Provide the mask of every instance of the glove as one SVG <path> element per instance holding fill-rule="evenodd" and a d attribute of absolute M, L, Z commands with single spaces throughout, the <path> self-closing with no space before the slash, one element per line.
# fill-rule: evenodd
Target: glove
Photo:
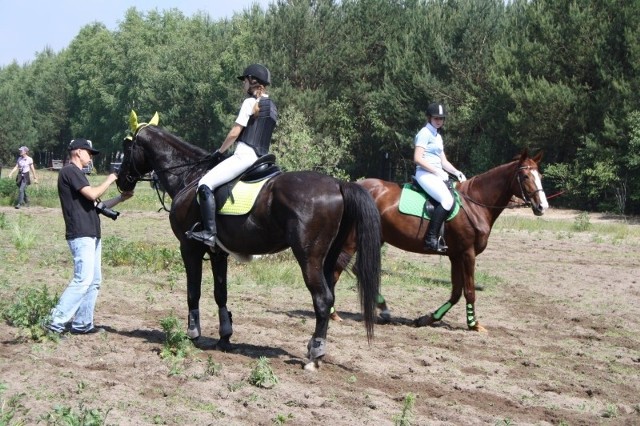
<path fill-rule="evenodd" d="M 457 171 L 456 176 L 456 177 L 459 182 L 463 182 L 467 180 L 465 176 L 461 171 Z"/>
<path fill-rule="evenodd" d="M 218 150 L 215 150 L 210 156 L 212 161 L 216 163 L 220 162 L 223 158 L 223 154 Z"/>

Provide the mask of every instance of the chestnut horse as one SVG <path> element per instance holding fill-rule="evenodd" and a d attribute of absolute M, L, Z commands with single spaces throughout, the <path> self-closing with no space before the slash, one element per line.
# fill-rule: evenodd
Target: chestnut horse
<path fill-rule="evenodd" d="M 201 219 L 196 198 L 196 182 L 211 166 L 207 152 L 154 125 L 131 126 L 137 128 L 133 138 L 125 139 L 123 146 L 124 157 L 118 174 L 117 185 L 122 192 L 132 190 L 145 174 L 154 171 L 163 187 L 171 197 L 170 222 L 173 232 L 180 243 L 180 249 L 187 276 L 188 336 L 193 339 L 200 337 L 199 300 L 201 295 L 202 263 L 205 254 L 209 253 L 213 272 L 214 297 L 219 309 L 219 349 L 226 350 L 231 349 L 232 322 L 231 313 L 227 309 L 227 264 L 228 254 L 246 258 L 251 255 L 275 253 L 290 247 L 301 268 L 304 281 L 311 294 L 316 318 L 315 330 L 307 345 L 309 362 L 304 368 L 315 369 L 325 354 L 330 309 L 334 302 L 334 284 L 333 275 L 341 249 L 353 229 L 357 235 L 357 283 L 368 340 L 373 337 L 373 327 L 375 323 L 376 296 L 379 292 L 381 231 L 379 214 L 371 196 L 360 186 L 311 171 L 283 173 L 274 176 L 261 188 L 254 205 L 248 214 L 231 216 L 217 214 L 219 247 L 212 249 L 200 242 L 186 238 L 185 232 Z"/>
<path fill-rule="evenodd" d="M 440 320 L 459 300 L 463 292 L 466 300 L 466 315 L 468 328 L 477 331 L 487 331 L 477 320 L 475 312 L 475 257 L 485 250 L 493 224 L 505 208 L 511 205 L 512 196 L 522 199 L 526 205 L 530 205 L 535 216 L 541 216 L 548 207 L 548 203 L 542 187 L 538 165 L 542 157 L 542 152 L 530 158 L 526 149 L 516 160 L 499 166 L 459 184 L 457 188 L 462 200 L 461 209 L 451 221 L 446 222 L 444 238 L 448 247 L 446 254 L 450 259 L 452 290 L 449 300 L 432 313 L 418 318 L 412 323 L 417 326 L 431 325 Z M 357 183 L 366 188 L 373 197 L 381 216 L 383 241 L 405 251 L 427 254 L 438 254 L 424 250 L 424 238 L 428 222 L 420 217 L 403 214 L 398 210 L 402 188 L 399 184 L 376 179 L 365 179 Z M 337 280 L 347 260 L 352 256 L 356 249 L 351 238 L 343 249 L 342 259 L 334 277 Z M 390 315 L 383 298 L 379 296 L 379 307 L 383 310 L 381 314 L 387 320 Z M 339 316 L 334 313 L 331 318 L 339 320 Z"/>

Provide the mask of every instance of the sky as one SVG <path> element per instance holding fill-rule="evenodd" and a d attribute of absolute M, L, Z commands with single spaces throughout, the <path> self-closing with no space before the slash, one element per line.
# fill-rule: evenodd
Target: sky
<path fill-rule="evenodd" d="M 265 11 L 269 4 L 276 0 L 0 0 L 0 68 L 10 64 L 15 60 L 20 65 L 33 61 L 38 53 L 49 47 L 56 53 L 67 47 L 83 26 L 96 22 L 101 22 L 110 30 L 116 30 L 129 8 L 134 7 L 141 12 L 156 10 L 160 12 L 171 9 L 179 9 L 185 16 L 189 17 L 198 12 L 205 12 L 214 20 L 232 17 L 234 13 L 239 13 L 257 3 Z"/>

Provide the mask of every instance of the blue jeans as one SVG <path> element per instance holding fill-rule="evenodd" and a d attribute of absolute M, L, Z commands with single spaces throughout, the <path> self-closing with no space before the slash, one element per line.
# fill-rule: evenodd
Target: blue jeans
<path fill-rule="evenodd" d="M 29 202 L 28 197 L 26 191 L 27 186 L 28 186 L 25 178 L 23 177 L 21 180 L 19 187 L 18 199 L 16 203 L 16 205 L 21 205 L 30 203 Z"/>
<path fill-rule="evenodd" d="M 56 307 L 52 309 L 49 329 L 55 332 L 61 332 L 65 330 L 67 324 L 72 321 L 71 328 L 80 332 L 87 331 L 94 327 L 94 310 L 102 279 L 101 268 L 101 239 L 88 237 L 72 239 L 68 241 L 74 264 L 74 276 L 61 296 Z"/>

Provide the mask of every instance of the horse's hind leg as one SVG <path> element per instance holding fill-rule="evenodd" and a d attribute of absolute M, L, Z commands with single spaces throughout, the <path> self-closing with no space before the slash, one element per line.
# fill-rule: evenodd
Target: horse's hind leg
<path fill-rule="evenodd" d="M 320 363 L 326 352 L 326 338 L 331 307 L 333 306 L 334 298 L 333 294 L 322 272 L 323 269 L 313 264 L 315 262 L 309 262 L 301 268 L 306 285 L 312 296 L 313 303 L 316 319 L 316 326 L 313 334 L 307 345 L 308 350 L 307 357 L 310 362 L 303 367 L 308 370 L 314 370 L 320 366 Z M 322 256 L 314 256 L 319 259 Z"/>
<path fill-rule="evenodd" d="M 340 276 L 349 265 L 356 250 L 355 235 L 354 231 L 352 231 L 338 256 L 331 279 L 333 284 L 334 297 L 335 299 L 335 286 Z M 330 319 L 336 321 L 342 321 L 342 319 L 336 311 L 333 305 L 330 310 Z"/>
<path fill-rule="evenodd" d="M 219 322 L 219 332 L 220 338 L 216 346 L 221 350 L 226 351 L 232 348 L 230 340 L 233 333 L 232 324 L 232 314 L 227 308 L 227 280 L 228 254 L 223 252 L 213 254 L 212 263 L 214 279 L 214 298 L 218 306 Z"/>

